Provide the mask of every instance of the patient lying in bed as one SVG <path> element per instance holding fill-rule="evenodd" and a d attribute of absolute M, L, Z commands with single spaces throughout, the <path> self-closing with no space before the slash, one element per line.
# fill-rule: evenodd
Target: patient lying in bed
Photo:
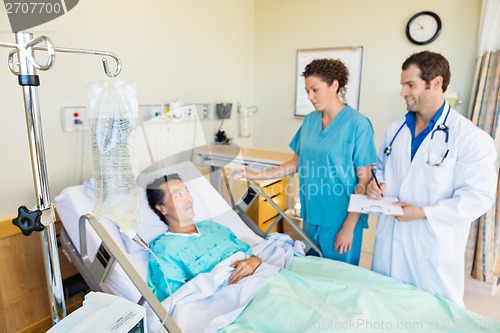
<path fill-rule="evenodd" d="M 155 255 L 149 257 L 148 272 L 148 285 L 158 299 L 162 301 L 199 274 L 209 272 L 220 262 L 238 252 L 244 252 L 249 258 L 238 260 L 231 264 L 234 270 L 229 277 L 229 284 L 233 284 L 248 276 L 253 274 L 262 261 L 259 257 L 252 255 L 252 250 L 248 244 L 240 240 L 227 228 L 217 223 L 209 221 L 199 222 L 195 224 L 193 220 L 194 214 L 192 198 L 187 187 L 178 174 L 170 174 L 157 179 L 146 188 L 147 196 L 149 205 L 162 221 L 168 225 L 170 231 L 161 235 L 150 244 L 150 248 Z M 163 271 L 169 272 L 165 277 Z M 168 279 L 168 287 L 164 278 Z M 158 262 L 161 262 L 162 268 Z"/>

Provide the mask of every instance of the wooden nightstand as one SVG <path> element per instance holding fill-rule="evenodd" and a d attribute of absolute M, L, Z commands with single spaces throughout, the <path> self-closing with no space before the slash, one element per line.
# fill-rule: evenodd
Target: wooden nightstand
<path fill-rule="evenodd" d="M 43 253 L 41 244 L 42 240 L 40 233 L 34 233 L 28 237 L 22 235 L 19 228 L 12 225 L 11 218 L 1 218 L 0 223 L 0 261 L 2 265 L 0 272 L 0 333 L 18 332 L 22 333 L 45 332 L 52 326 L 52 317 L 49 303 Z M 73 283 L 80 274 L 59 247 L 59 259 L 64 288 L 68 288 L 68 282 Z M 84 295 L 80 294 L 66 300 L 67 315 L 82 303 Z M 59 231 L 62 226 L 60 222 L 56 222 L 56 231 Z"/>
<path fill-rule="evenodd" d="M 259 195 L 257 199 L 253 201 L 248 210 L 247 213 L 257 224 L 261 230 L 266 231 L 279 214 L 265 198 Z M 258 181 L 256 182 L 263 190 L 282 210 L 285 210 L 286 204 L 286 178 L 280 179 L 262 181 Z M 270 232 L 280 232 L 282 229 L 282 222 L 277 223 Z"/>

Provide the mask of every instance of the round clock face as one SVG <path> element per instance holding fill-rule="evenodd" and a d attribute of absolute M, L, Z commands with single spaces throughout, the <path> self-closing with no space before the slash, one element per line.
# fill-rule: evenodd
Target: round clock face
<path fill-rule="evenodd" d="M 425 11 L 416 14 L 410 19 L 407 25 L 406 30 L 406 34 L 410 41 L 415 44 L 419 45 L 423 45 L 428 44 L 435 40 L 439 35 L 441 31 L 442 24 L 440 19 L 438 15 L 432 12 Z"/>

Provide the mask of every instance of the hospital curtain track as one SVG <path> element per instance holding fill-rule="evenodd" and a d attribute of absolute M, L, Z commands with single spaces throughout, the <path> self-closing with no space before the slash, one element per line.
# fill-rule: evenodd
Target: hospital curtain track
<path fill-rule="evenodd" d="M 496 166 L 499 171 L 500 159 L 500 61 L 500 0 L 483 0 L 479 41 L 478 64 L 476 72 L 476 80 L 472 95 L 470 117 L 473 123 L 490 134 L 495 141 L 498 156 Z M 497 200 L 492 208 L 472 224 L 466 251 L 466 272 L 476 279 L 488 282 L 496 282 L 500 277 L 500 187 L 497 183 Z"/>

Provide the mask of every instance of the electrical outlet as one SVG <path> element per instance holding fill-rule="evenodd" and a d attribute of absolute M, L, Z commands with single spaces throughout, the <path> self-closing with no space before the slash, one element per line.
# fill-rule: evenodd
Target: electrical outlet
<path fill-rule="evenodd" d="M 89 130 L 88 116 L 86 107 L 62 107 L 61 110 L 61 124 L 64 131 L 68 132 L 84 130 Z"/>
<path fill-rule="evenodd" d="M 211 104 L 209 103 L 196 103 L 195 105 L 198 113 L 198 117 L 200 120 L 203 119 L 213 119 L 213 108 Z"/>
<path fill-rule="evenodd" d="M 170 109 L 170 113 L 173 120 L 181 121 L 190 120 L 194 119 L 194 115 L 197 113 L 197 109 L 195 104 L 191 104 L 189 105 L 188 105 L 173 109 Z"/>

